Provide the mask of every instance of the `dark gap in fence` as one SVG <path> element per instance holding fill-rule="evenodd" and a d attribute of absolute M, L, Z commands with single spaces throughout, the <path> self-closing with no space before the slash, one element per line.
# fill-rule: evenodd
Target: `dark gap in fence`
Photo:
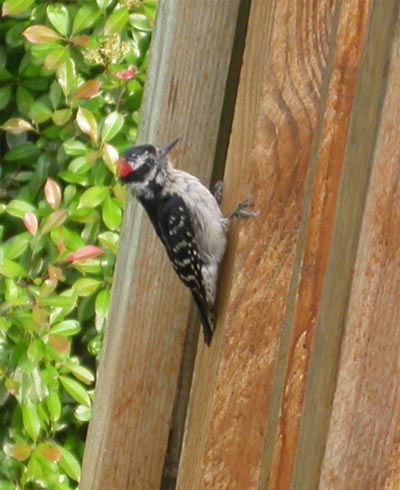
<path fill-rule="evenodd" d="M 179 466 L 179 461 L 182 448 L 186 417 L 193 373 L 196 350 L 199 331 L 199 322 L 196 309 L 192 303 L 188 319 L 188 324 L 177 390 L 174 405 L 166 454 L 164 464 L 160 490 L 175 490 Z M 246 36 L 251 0 L 241 0 L 235 32 L 231 58 L 228 73 L 222 110 L 212 176 L 212 184 L 223 178 L 225 163 L 229 142 L 238 87 Z"/>
<path fill-rule="evenodd" d="M 173 490 L 175 489 L 178 472 L 180 456 L 182 447 L 186 416 L 193 374 L 194 364 L 199 333 L 200 329 L 200 325 L 196 309 L 192 302 L 189 314 L 188 323 L 178 382 L 174 404 L 171 422 L 167 449 L 165 457 L 160 490 Z"/>
<path fill-rule="evenodd" d="M 216 149 L 214 160 L 211 184 L 223 179 L 225 165 L 234 113 L 235 105 L 244 50 L 251 3 L 251 0 L 241 0 L 238 15 L 238 19 L 236 27 L 232 52 L 225 91 Z"/>

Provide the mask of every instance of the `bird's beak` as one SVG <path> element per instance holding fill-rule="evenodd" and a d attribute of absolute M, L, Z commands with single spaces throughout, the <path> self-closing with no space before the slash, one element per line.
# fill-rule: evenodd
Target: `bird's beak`
<path fill-rule="evenodd" d="M 168 155 L 168 154 L 172 149 L 178 142 L 180 139 L 179 137 L 172 142 L 168 144 L 160 149 L 159 150 L 159 158 L 163 158 Z"/>

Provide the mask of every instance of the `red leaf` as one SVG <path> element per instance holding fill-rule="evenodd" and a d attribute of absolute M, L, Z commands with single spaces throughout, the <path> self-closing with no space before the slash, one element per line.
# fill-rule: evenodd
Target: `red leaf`
<path fill-rule="evenodd" d="M 70 40 L 74 46 L 85 47 L 89 44 L 90 38 L 88 35 L 82 35 L 80 36 L 76 36 L 71 39 Z"/>
<path fill-rule="evenodd" d="M 44 459 L 51 462 L 56 463 L 60 460 L 61 456 L 61 452 L 59 448 L 53 443 L 49 442 L 44 442 L 46 443 L 40 444 L 37 448 L 37 450 Z"/>
<path fill-rule="evenodd" d="M 104 253 L 104 251 L 98 247 L 92 245 L 88 245 L 81 248 L 74 252 L 73 254 L 66 258 L 66 261 L 70 263 L 74 263 L 78 261 L 81 261 L 98 257 Z"/>
<path fill-rule="evenodd" d="M 29 233 L 33 234 L 31 235 L 36 235 L 38 228 L 38 222 L 37 218 L 35 214 L 31 212 L 26 212 L 23 218 L 23 222 Z"/>
<path fill-rule="evenodd" d="M 129 66 L 127 70 L 123 71 L 118 71 L 115 75 L 115 76 L 117 79 L 127 81 L 132 79 L 136 77 L 137 71 L 136 67 L 132 66 Z"/>
<path fill-rule="evenodd" d="M 29 445 L 24 442 L 20 441 L 18 441 L 13 446 L 11 454 L 14 459 L 21 462 L 26 460 L 30 457 L 32 450 L 32 449 Z"/>
<path fill-rule="evenodd" d="M 99 91 L 101 86 L 101 82 L 94 80 L 89 80 L 79 87 L 76 91 L 73 97 L 74 100 L 88 99 L 96 95 Z"/>
<path fill-rule="evenodd" d="M 48 344 L 55 349 L 58 353 L 63 354 L 68 354 L 70 350 L 70 348 L 71 342 L 65 337 L 57 335 L 49 335 L 48 338 Z"/>
<path fill-rule="evenodd" d="M 44 190 L 45 198 L 47 202 L 52 209 L 56 209 L 59 207 L 61 200 L 61 190 L 59 186 L 56 182 L 49 178 L 48 178 L 44 187 Z"/>
<path fill-rule="evenodd" d="M 56 32 L 50 28 L 44 25 L 35 25 L 27 28 L 23 33 L 25 38 L 32 43 L 39 44 L 45 44 L 60 40 L 63 38 Z"/>

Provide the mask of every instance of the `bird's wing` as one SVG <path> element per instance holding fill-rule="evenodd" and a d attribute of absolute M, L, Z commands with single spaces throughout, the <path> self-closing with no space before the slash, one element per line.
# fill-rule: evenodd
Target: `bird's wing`
<path fill-rule="evenodd" d="M 203 263 L 200 257 L 195 238 L 195 234 L 188 210 L 183 199 L 178 196 L 173 195 L 159 207 L 155 226 L 156 230 L 164 244 L 174 269 L 184 284 L 191 290 L 199 311 L 204 331 L 205 342 L 209 345 L 214 328 L 214 316 L 212 310 L 212 305 L 208 304 L 202 273 L 202 267 Z"/>
<path fill-rule="evenodd" d="M 195 234 L 188 210 L 183 199 L 176 195 L 173 195 L 158 207 L 157 217 L 156 230 L 164 244 L 170 259 L 175 270 L 181 279 L 187 287 L 203 292 L 204 288 L 203 280 L 201 270 L 202 264 L 195 239 Z"/>

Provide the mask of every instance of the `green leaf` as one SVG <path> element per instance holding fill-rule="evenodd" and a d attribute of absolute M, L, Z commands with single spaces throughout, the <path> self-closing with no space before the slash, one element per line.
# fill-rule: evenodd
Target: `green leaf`
<path fill-rule="evenodd" d="M 96 0 L 97 4 L 100 9 L 104 10 L 109 6 L 110 6 L 113 1 L 114 0 Z"/>
<path fill-rule="evenodd" d="M 100 234 L 98 237 L 99 240 L 102 245 L 110 250 L 115 254 L 117 253 L 119 241 L 119 235 L 110 231 L 108 231 Z"/>
<path fill-rule="evenodd" d="M 76 419 L 82 422 L 87 422 L 90 420 L 91 416 L 91 409 L 92 408 L 81 405 L 80 405 L 75 409 L 74 414 L 76 418 Z"/>
<path fill-rule="evenodd" d="M 63 171 L 65 172 L 59 172 L 58 176 L 65 181 L 72 184 L 79 184 L 85 186 L 89 184 L 88 178 L 86 175 L 74 174 L 74 173 L 67 171 Z"/>
<path fill-rule="evenodd" d="M 97 296 L 95 302 L 95 314 L 101 316 L 106 317 L 108 314 L 110 302 L 110 291 L 109 289 L 105 289 L 101 291 L 100 291 Z"/>
<path fill-rule="evenodd" d="M 8 277 L 5 281 L 6 290 L 5 288 L 5 298 L 8 304 L 11 306 L 30 305 L 30 300 L 26 290 L 17 285 L 15 281 Z"/>
<path fill-rule="evenodd" d="M 147 32 L 151 32 L 152 30 L 152 26 L 150 25 L 146 16 L 142 14 L 138 13 L 133 13 L 129 15 L 129 21 L 131 26 L 140 31 Z"/>
<path fill-rule="evenodd" d="M 51 296 L 44 298 L 40 298 L 38 302 L 39 306 L 43 306 L 56 307 L 65 308 L 74 306 L 76 299 L 74 296 L 70 296 L 54 295 L 55 296 Z"/>
<path fill-rule="evenodd" d="M 44 359 L 46 351 L 45 346 L 42 340 L 41 339 L 37 339 L 32 341 L 27 350 L 28 358 L 37 364 Z"/>
<path fill-rule="evenodd" d="M 124 124 L 124 117 L 116 112 L 111 112 L 106 118 L 103 124 L 101 136 L 102 142 L 107 142 L 113 139 L 119 132 Z"/>
<path fill-rule="evenodd" d="M 32 120 L 39 124 L 44 122 L 51 118 L 52 112 L 52 110 L 50 106 L 45 102 L 41 100 L 39 100 L 34 102 L 31 106 L 30 111 L 30 116 Z"/>
<path fill-rule="evenodd" d="M 70 336 L 74 335 L 80 331 L 81 329 L 79 324 L 78 321 L 74 320 L 67 320 L 60 322 L 51 327 L 49 331 L 51 334 L 55 334 L 63 336 Z"/>
<path fill-rule="evenodd" d="M 15 199 L 11 201 L 10 201 L 8 205 L 7 204 L 6 212 L 11 215 L 22 219 L 27 212 L 32 212 L 35 208 L 29 203 L 25 201 Z"/>
<path fill-rule="evenodd" d="M 109 189 L 104 186 L 93 186 L 85 191 L 82 195 L 79 202 L 78 208 L 94 208 L 103 202 L 109 194 Z"/>
<path fill-rule="evenodd" d="M 85 388 L 78 382 L 73 379 L 66 376 L 60 375 L 59 379 L 64 388 L 72 398 L 76 400 L 79 403 L 86 406 L 91 406 L 91 401 L 89 395 Z"/>
<path fill-rule="evenodd" d="M 4 318 L 5 317 L 0 317 L 0 331 L 3 330 L 3 331 L 8 330 L 8 329 L 11 325 L 10 321 Z"/>
<path fill-rule="evenodd" d="M 73 185 L 69 185 L 65 187 L 64 192 L 64 202 L 67 204 L 65 205 L 69 205 L 74 198 L 77 194 L 77 190 L 76 186 Z"/>
<path fill-rule="evenodd" d="M 31 240 L 31 236 L 27 233 L 24 233 L 17 235 L 12 238 L 6 243 L 4 251 L 4 258 L 11 259 L 11 260 L 19 257 L 25 251 L 29 244 Z"/>
<path fill-rule="evenodd" d="M 158 4 L 157 0 L 143 0 L 141 4 L 141 9 L 142 7 L 143 11 L 148 18 L 151 22 L 152 23 L 154 23 L 155 18 Z"/>
<path fill-rule="evenodd" d="M 58 82 L 60 86 L 63 91 L 65 96 L 67 96 L 75 89 L 76 83 L 76 78 L 75 65 L 73 60 L 70 58 L 58 67 L 56 73 Z"/>
<path fill-rule="evenodd" d="M 0 89 L 0 110 L 4 109 L 8 104 L 10 100 L 11 96 L 11 87 L 12 86 L 8 85 L 1 88 Z"/>
<path fill-rule="evenodd" d="M 34 100 L 34 98 L 31 93 L 32 92 L 28 91 L 25 87 L 19 86 L 16 91 L 16 97 L 17 107 L 21 114 L 25 116 L 28 116 L 30 107 Z"/>
<path fill-rule="evenodd" d="M 69 49 L 63 46 L 60 46 L 53 49 L 47 56 L 44 62 L 45 68 L 50 71 L 53 71 L 60 67 L 64 63 L 66 62 L 70 55 Z"/>
<path fill-rule="evenodd" d="M 88 147 L 83 143 L 77 140 L 73 139 L 69 139 L 63 143 L 63 147 L 66 154 L 69 155 L 74 156 L 78 156 L 85 155 L 88 151 Z"/>
<path fill-rule="evenodd" d="M 58 32 L 65 36 L 68 34 L 69 28 L 69 16 L 67 8 L 63 5 L 59 4 L 52 5 L 48 5 L 47 10 L 47 16 L 52 25 L 56 28 Z"/>
<path fill-rule="evenodd" d="M 60 397 L 58 391 L 51 391 L 46 400 L 46 405 L 48 409 L 50 417 L 50 418 L 53 422 L 57 422 L 60 418 L 62 409 Z"/>
<path fill-rule="evenodd" d="M 120 207 L 116 203 L 114 199 L 108 197 L 104 201 L 102 207 L 102 216 L 103 220 L 106 225 L 110 230 L 114 230 L 119 229 L 122 221 L 122 211 Z"/>
<path fill-rule="evenodd" d="M 61 242 L 65 245 L 67 249 L 71 250 L 75 250 L 79 248 L 84 246 L 84 241 L 78 233 L 66 227 L 62 227 L 56 230 L 51 233 L 51 237 L 54 243 L 58 245 L 61 236 Z"/>
<path fill-rule="evenodd" d="M 72 286 L 72 287 L 76 292 L 78 296 L 88 296 L 94 293 L 102 283 L 102 281 L 96 279 L 90 278 L 81 278 L 76 281 Z"/>
<path fill-rule="evenodd" d="M 43 224 L 42 228 L 41 229 L 41 234 L 45 234 L 52 230 L 53 229 L 58 227 L 62 225 L 67 218 L 68 216 L 68 211 L 66 210 L 56 210 L 49 215 Z"/>
<path fill-rule="evenodd" d="M 95 378 L 92 372 L 88 369 L 83 366 L 76 364 L 72 362 L 68 362 L 66 367 L 76 378 L 82 382 L 87 385 L 89 385 L 93 383 Z"/>
<path fill-rule="evenodd" d="M 10 278 L 17 277 L 25 277 L 27 274 L 27 272 L 19 263 L 6 259 L 0 264 L 0 275 Z"/>
<path fill-rule="evenodd" d="M 123 29 L 129 18 L 129 12 L 125 6 L 114 11 L 108 18 L 105 24 L 104 31 L 104 35 L 109 35 L 115 33 L 120 33 Z"/>
<path fill-rule="evenodd" d="M 39 148 L 31 142 L 27 142 L 13 148 L 7 152 L 4 158 L 5 162 L 17 162 L 29 160 L 31 162 L 35 161 L 40 152 Z"/>
<path fill-rule="evenodd" d="M 2 12 L 3 16 L 14 16 L 19 14 L 25 11 L 30 8 L 33 4 L 35 0 L 5 0 L 4 4 L 3 5 Z"/>
<path fill-rule="evenodd" d="M 72 115 L 72 111 L 69 109 L 62 109 L 55 111 L 52 115 L 52 119 L 54 123 L 58 126 L 63 126 L 71 119 Z"/>
<path fill-rule="evenodd" d="M 28 435 L 32 440 L 36 441 L 40 433 L 40 421 L 38 413 L 37 406 L 29 400 L 27 400 L 21 405 L 23 424 L 24 429 Z"/>
<path fill-rule="evenodd" d="M 12 483 L 11 482 L 0 479 L 0 490 L 18 490 L 18 487 L 14 486 L 16 485 Z"/>
<path fill-rule="evenodd" d="M 60 460 L 59 465 L 72 480 L 79 482 L 80 478 L 80 465 L 78 461 L 74 455 L 70 451 L 60 446 L 59 447 L 62 455 Z"/>
<path fill-rule="evenodd" d="M 73 35 L 91 27 L 97 20 L 100 16 L 100 12 L 91 5 L 83 5 L 76 14 L 74 18 L 72 29 L 72 33 Z"/>
<path fill-rule="evenodd" d="M 91 167 L 89 163 L 87 162 L 87 158 L 82 156 L 74 159 L 71 161 L 68 167 L 68 170 L 74 173 L 83 174 L 89 171 Z"/>
<path fill-rule="evenodd" d="M 53 81 L 50 86 L 49 95 L 49 99 L 53 108 L 53 109 L 57 109 L 61 103 L 62 97 L 62 92 L 60 88 L 60 87 L 56 81 Z"/>

